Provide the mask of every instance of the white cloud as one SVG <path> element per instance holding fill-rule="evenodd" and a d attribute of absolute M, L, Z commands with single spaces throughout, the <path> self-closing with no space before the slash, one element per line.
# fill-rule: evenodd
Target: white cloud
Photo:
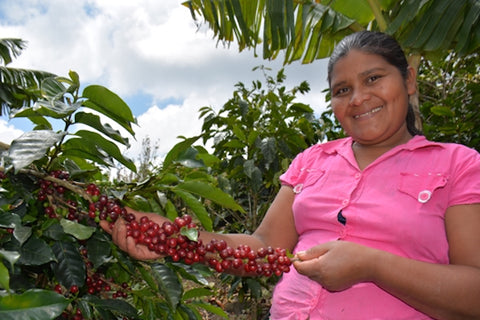
<path fill-rule="evenodd" d="M 141 94 L 151 95 L 151 105 L 136 106 L 129 103 L 138 119 L 139 126 L 135 129 L 137 138 L 128 152 L 134 156 L 140 150 L 142 138 L 148 135 L 152 142 L 159 140 L 160 153 L 166 153 L 178 140 L 177 135 L 191 136 L 199 133 L 201 122 L 198 118 L 198 108 L 207 105 L 218 109 L 230 98 L 237 82 L 242 82 L 249 86 L 252 81 L 263 78 L 261 72 L 251 72 L 252 68 L 261 64 L 271 68 L 273 77 L 282 66 L 281 55 L 274 61 L 266 61 L 255 57 L 251 51 L 239 53 L 235 43 L 229 48 L 218 46 L 210 31 L 205 27 L 198 30 L 187 8 L 181 5 L 182 0 L 75 0 L 51 0 L 47 2 L 38 0 L 2 0 L 0 4 L 0 16 L 3 23 L 0 27 L 1 37 L 18 37 L 28 41 L 28 47 L 11 66 L 50 71 L 66 77 L 70 69 L 77 72 L 83 85 L 94 83 L 105 86 L 124 98 Z M 311 93 L 297 97 L 299 101 L 310 104 L 318 114 L 323 110 L 324 96 L 320 91 L 326 87 L 325 61 L 318 61 L 309 65 L 292 64 L 286 67 L 287 88 L 306 80 L 311 84 Z M 163 106 L 164 101 L 173 100 L 179 103 Z M 5 136 L 5 124 L 0 129 L 0 137 Z M 143 115 L 135 112 L 139 110 L 147 110 Z"/>
<path fill-rule="evenodd" d="M 20 136 L 24 133 L 23 131 L 16 128 L 3 119 L 0 119 L 0 141 L 7 144 L 11 144 L 12 141 Z"/>

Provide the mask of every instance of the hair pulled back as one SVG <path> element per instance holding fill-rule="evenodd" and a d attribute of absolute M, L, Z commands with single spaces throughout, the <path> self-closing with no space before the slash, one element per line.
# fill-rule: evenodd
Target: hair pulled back
<path fill-rule="evenodd" d="M 333 68 L 338 61 L 340 59 L 348 54 L 353 49 L 367 53 L 374 54 L 381 56 L 390 64 L 398 69 L 405 81 L 408 76 L 408 63 L 404 51 L 396 40 L 392 37 L 384 33 L 364 30 L 351 34 L 342 39 L 335 47 L 329 59 L 328 66 L 328 79 L 329 87 L 331 84 L 331 75 Z M 410 134 L 415 135 L 420 135 L 423 133 L 415 127 L 415 117 L 413 107 L 409 104 L 406 118 L 407 128 Z"/>

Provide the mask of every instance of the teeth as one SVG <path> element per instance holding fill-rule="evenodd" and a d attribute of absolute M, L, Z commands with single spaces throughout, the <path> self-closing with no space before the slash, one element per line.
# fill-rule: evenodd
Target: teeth
<path fill-rule="evenodd" d="M 376 108 L 375 108 L 368 112 L 358 115 L 354 116 L 355 120 L 356 119 L 370 115 L 379 111 L 383 108 L 382 107 L 378 107 Z"/>

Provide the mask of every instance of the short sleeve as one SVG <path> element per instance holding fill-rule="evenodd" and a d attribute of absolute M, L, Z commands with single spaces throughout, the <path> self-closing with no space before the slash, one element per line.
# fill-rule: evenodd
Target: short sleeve
<path fill-rule="evenodd" d="M 294 186 L 298 183 L 298 179 L 301 171 L 302 166 L 303 168 L 303 163 L 304 153 L 307 151 L 303 151 L 296 156 L 285 173 L 280 176 L 280 181 L 282 185 L 285 185 L 293 187 Z"/>
<path fill-rule="evenodd" d="M 323 170 L 319 170 L 314 164 L 317 158 L 322 154 L 322 150 L 320 145 L 315 145 L 305 150 L 297 155 L 294 159 L 285 173 L 280 176 L 280 182 L 284 185 L 290 186 L 294 188 L 297 186 L 302 185 L 309 182 L 310 180 L 315 179 L 323 174 Z"/>
<path fill-rule="evenodd" d="M 451 193 L 449 196 L 449 206 L 464 204 L 469 204 L 480 203 L 480 154 L 475 150 L 460 145 L 457 151 L 453 153 L 452 160 L 456 165 L 452 173 L 451 180 L 452 186 Z"/>

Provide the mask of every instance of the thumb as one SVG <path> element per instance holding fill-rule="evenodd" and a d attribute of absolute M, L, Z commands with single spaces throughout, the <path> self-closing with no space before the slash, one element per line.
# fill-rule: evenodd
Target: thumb
<path fill-rule="evenodd" d="M 329 250 L 329 246 L 326 244 L 321 244 L 310 248 L 304 251 L 300 251 L 296 253 L 295 258 L 299 259 L 301 261 L 309 260 L 317 258 L 323 255 Z"/>
<path fill-rule="evenodd" d="M 99 223 L 99 224 L 103 230 L 110 234 L 112 234 L 112 228 L 110 224 L 110 223 L 105 220 L 101 220 Z"/>

